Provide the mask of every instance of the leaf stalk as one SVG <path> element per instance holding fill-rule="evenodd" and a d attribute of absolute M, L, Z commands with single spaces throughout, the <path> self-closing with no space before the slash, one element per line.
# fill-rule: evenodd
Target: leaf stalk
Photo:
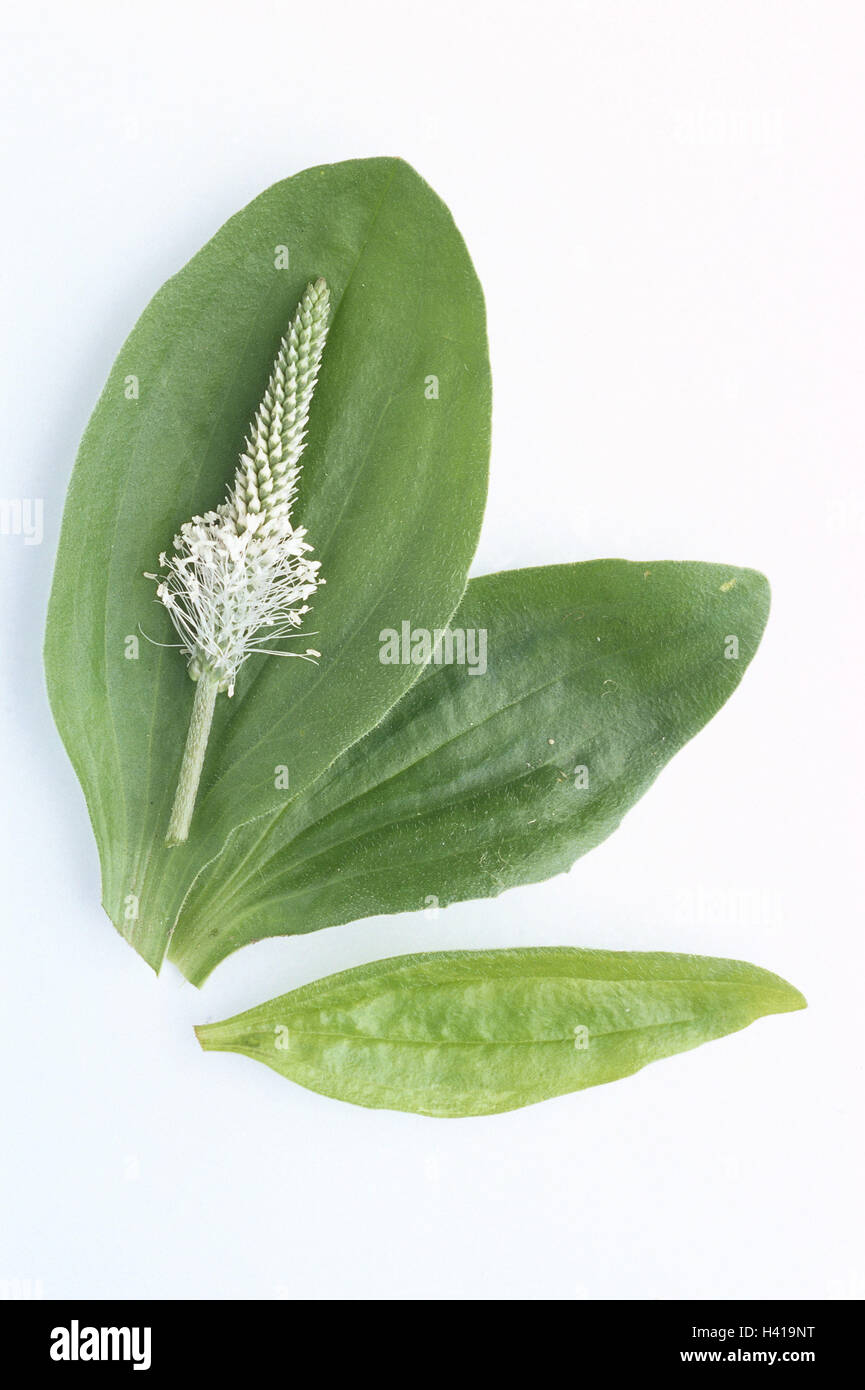
<path fill-rule="evenodd" d="M 170 820 L 165 840 L 167 847 L 175 846 L 187 840 L 213 717 L 215 702 L 219 687 L 219 676 L 205 669 L 196 683 L 195 697 Z"/>

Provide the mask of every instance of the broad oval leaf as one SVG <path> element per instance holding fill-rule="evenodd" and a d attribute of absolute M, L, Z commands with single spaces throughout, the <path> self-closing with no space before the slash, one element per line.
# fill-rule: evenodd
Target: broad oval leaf
<path fill-rule="evenodd" d="M 67 500 L 48 619 L 46 665 L 53 714 L 85 793 L 103 864 L 103 904 L 117 926 L 157 969 L 180 904 L 196 874 L 223 849 L 230 831 L 285 804 L 276 773 L 284 767 L 295 796 L 381 718 L 419 674 L 414 666 L 383 668 L 378 660 L 378 632 L 408 614 L 429 628 L 446 623 L 459 599 L 476 542 L 485 498 L 489 434 L 490 388 L 482 294 L 462 240 L 442 202 L 406 163 L 385 157 L 307 170 L 269 189 L 236 216 L 153 298 L 120 353 L 82 441 Z M 182 522 L 222 501 L 278 346 L 307 283 L 321 275 L 330 286 L 334 312 L 314 405 L 295 519 L 306 526 L 326 580 L 310 616 L 321 665 L 258 656 L 243 669 L 234 699 L 219 698 L 189 844 L 162 848 L 194 692 L 180 654 L 136 640 L 140 630 L 162 643 L 176 638 L 147 578 Z"/>
<path fill-rule="evenodd" d="M 743 1028 L 761 1016 L 805 1008 L 805 998 L 777 975 L 744 962 L 679 954 L 603 951 L 548 947 L 410 955 L 379 961 L 323 979 L 227 1020 L 195 1029 L 203 1049 L 242 1052 L 311 1090 L 360 1105 L 445 1117 L 495 1114 L 631 1075 L 649 1063 Z"/>
<path fill-rule="evenodd" d="M 564 871 L 611 833 L 677 750 L 712 718 L 737 685 L 760 641 L 770 605 L 767 581 L 754 571 L 712 564 L 609 560 L 508 572 L 471 580 L 451 629 L 486 634 L 486 668 L 434 663 L 383 722 L 337 762 L 305 795 L 232 839 L 230 874 L 199 879 L 182 912 L 170 953 L 197 984 L 230 952 L 260 937 L 304 932 L 368 916 L 487 896 Z"/>

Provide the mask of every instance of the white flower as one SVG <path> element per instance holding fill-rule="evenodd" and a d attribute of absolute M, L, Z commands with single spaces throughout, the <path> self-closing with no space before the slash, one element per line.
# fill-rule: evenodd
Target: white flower
<path fill-rule="evenodd" d="M 292 526 L 291 507 L 296 495 L 311 403 L 327 332 L 330 296 L 324 279 L 307 287 L 291 326 L 282 341 L 263 400 L 255 415 L 226 501 L 215 510 L 194 518 L 182 526 L 171 555 L 160 555 L 161 574 L 148 576 L 158 581 L 157 596 L 168 611 L 189 660 L 190 675 L 196 680 L 205 674 L 215 679 L 217 689 L 232 694 L 239 669 L 251 654 L 259 652 L 314 660 L 319 653 L 310 648 L 304 653 L 274 652 L 268 643 L 296 635 L 316 588 L 323 582 L 304 528 Z"/>

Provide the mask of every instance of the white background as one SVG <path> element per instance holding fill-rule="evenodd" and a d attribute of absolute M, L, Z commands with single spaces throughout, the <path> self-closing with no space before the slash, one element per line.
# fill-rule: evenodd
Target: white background
<path fill-rule="evenodd" d="M 2 536 L 2 1132 L 0 1290 L 60 1296 L 435 1299 L 861 1297 L 862 922 L 855 881 L 862 853 L 862 456 L 863 186 L 862 5 L 821 0 L 595 0 L 591 3 L 370 0 L 102 3 L 10 5 L 2 34 L 3 335 L 1 496 L 45 498 L 45 543 Z M 49 718 L 39 654 L 54 548 L 76 445 L 117 349 L 148 298 L 231 214 L 270 183 L 312 164 L 368 154 L 404 155 L 449 202 L 486 290 L 496 398 L 491 493 L 475 570 L 606 556 L 703 559 L 758 566 L 771 577 L 775 602 L 764 645 L 729 707 L 677 758 L 615 836 L 564 877 L 442 913 L 377 919 L 249 949 L 220 968 L 200 995 L 168 967 L 158 982 L 112 929 L 99 906 L 97 860 L 80 791 Z M 652 1067 L 632 1079 L 500 1117 L 446 1122 L 353 1108 L 303 1091 L 242 1057 L 200 1053 L 190 1028 L 351 964 L 411 950 L 525 943 L 668 949 L 743 957 L 780 972 L 804 991 L 811 1006 Z"/>

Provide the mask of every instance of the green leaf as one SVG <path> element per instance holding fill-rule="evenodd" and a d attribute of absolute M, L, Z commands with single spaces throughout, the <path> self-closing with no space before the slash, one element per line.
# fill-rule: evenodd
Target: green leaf
<path fill-rule="evenodd" d="M 764 1015 L 806 1008 L 805 998 L 781 978 L 745 962 L 677 954 L 547 948 L 412 954 L 380 961 L 325 978 L 225 1021 L 196 1028 L 203 1049 L 241 1052 L 315 1092 L 364 1106 L 446 1117 L 495 1114 L 631 1075 L 649 1063 L 742 1028 Z"/>
<path fill-rule="evenodd" d="M 48 620 L 46 666 L 53 714 L 85 793 L 102 861 L 104 906 L 117 926 L 157 969 L 180 904 L 198 872 L 222 850 L 230 831 L 285 804 L 276 769 L 285 767 L 296 796 L 384 715 L 418 675 L 416 666 L 381 667 L 377 633 L 407 616 L 427 628 L 445 624 L 460 599 L 486 499 L 490 389 L 482 294 L 463 242 L 442 202 L 406 163 L 385 157 L 311 169 L 269 189 L 236 216 L 154 297 L 121 351 L 83 439 L 67 499 Z M 258 656 L 244 666 L 234 699 L 219 698 L 189 843 L 170 850 L 163 847 L 194 691 L 180 654 L 141 641 L 138 656 L 130 656 L 139 629 L 161 643 L 177 639 L 144 571 L 152 571 L 182 522 L 222 501 L 280 341 L 308 281 L 322 275 L 330 286 L 334 313 L 313 407 L 296 517 L 307 529 L 327 582 L 309 615 L 321 666 Z"/>
<path fill-rule="evenodd" d="M 201 877 L 183 908 L 170 956 L 198 984 L 228 953 L 260 937 L 304 932 L 367 916 L 486 896 L 563 871 L 609 835 L 678 749 L 712 718 L 737 685 L 760 641 L 769 608 L 768 584 L 754 571 L 710 564 L 610 560 L 501 573 L 471 581 L 451 627 L 487 633 L 487 672 L 473 675 L 467 665 L 434 665 L 377 728 L 346 754 L 303 796 L 233 838 L 230 875 Z"/>

